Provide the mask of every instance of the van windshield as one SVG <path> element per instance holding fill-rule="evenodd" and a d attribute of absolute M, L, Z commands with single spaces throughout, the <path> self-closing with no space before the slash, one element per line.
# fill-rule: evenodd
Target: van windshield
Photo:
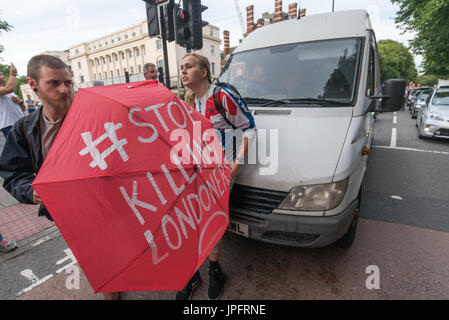
<path fill-rule="evenodd" d="M 305 99 L 317 99 L 337 101 L 344 103 L 336 105 L 342 106 L 346 103 L 350 104 L 355 98 L 358 68 L 362 44 L 362 38 L 345 38 L 311 42 L 290 44 L 253 50 L 234 54 L 219 77 L 219 81 L 229 83 L 236 87 L 242 96 L 247 99 L 249 103 L 259 101 L 279 100 L 290 101 Z"/>

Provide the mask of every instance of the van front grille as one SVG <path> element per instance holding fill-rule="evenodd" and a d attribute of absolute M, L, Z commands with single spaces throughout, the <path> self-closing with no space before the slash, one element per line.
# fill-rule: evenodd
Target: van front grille
<path fill-rule="evenodd" d="M 271 213 L 284 199 L 288 193 L 286 192 L 251 187 L 235 184 L 232 190 L 230 197 L 230 209 L 238 212 L 240 208 L 241 209 L 267 214 Z"/>

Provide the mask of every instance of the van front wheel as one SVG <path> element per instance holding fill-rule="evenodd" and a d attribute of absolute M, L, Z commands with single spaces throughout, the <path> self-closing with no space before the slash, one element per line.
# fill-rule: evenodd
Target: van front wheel
<path fill-rule="evenodd" d="M 358 206 L 356 209 L 356 211 L 353 219 L 349 228 L 345 234 L 344 233 L 343 237 L 338 240 L 337 240 L 335 244 L 339 247 L 345 249 L 349 249 L 352 245 L 355 239 L 359 216 L 360 206 L 360 202 Z"/>

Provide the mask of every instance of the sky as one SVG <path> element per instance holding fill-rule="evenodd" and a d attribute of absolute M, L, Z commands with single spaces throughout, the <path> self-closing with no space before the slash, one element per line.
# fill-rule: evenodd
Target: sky
<path fill-rule="evenodd" d="M 14 63 L 18 69 L 19 75 L 26 75 L 26 63 L 34 55 L 47 50 L 65 50 L 80 43 L 89 41 L 136 23 L 140 22 L 146 18 L 145 3 L 141 0 L 79 0 L 75 1 L 63 0 L 41 0 L 37 1 L 23 0 L 15 0 L 11 1 L 1 0 L 0 13 L 0 19 L 5 20 L 14 27 L 10 32 L 3 32 L 0 36 L 0 43 L 5 47 L 5 51 L 0 55 L 4 64 Z M 400 42 L 407 46 L 413 35 L 408 33 L 404 34 L 395 26 L 394 19 L 398 7 L 387 0 L 335 0 L 335 11 L 355 9 L 364 9 L 368 11 L 375 31 L 377 40 L 392 39 Z M 207 10 L 203 12 L 203 19 L 219 27 L 222 39 L 222 30 L 230 30 L 231 46 L 237 45 L 242 37 L 242 29 L 234 0 L 202 0 L 202 4 L 208 6 Z M 332 11 L 332 0 L 283 0 L 283 11 L 288 13 L 288 4 L 298 1 L 300 8 L 307 8 L 307 15 L 328 12 Z M 237 0 L 242 14 L 246 29 L 246 6 L 254 4 L 254 19 L 258 20 L 264 12 L 274 12 L 274 0 Z M 418 56 L 414 59 L 418 68 L 422 62 L 422 58 Z"/>

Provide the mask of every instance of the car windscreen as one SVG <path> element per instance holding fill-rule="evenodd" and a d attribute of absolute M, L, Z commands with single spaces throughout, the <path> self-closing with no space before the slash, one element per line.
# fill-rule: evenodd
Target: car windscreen
<path fill-rule="evenodd" d="M 426 100 L 428 96 L 432 91 L 430 90 L 425 90 L 427 91 L 422 91 L 418 97 L 418 100 L 422 101 Z"/>
<path fill-rule="evenodd" d="M 327 99 L 350 104 L 354 99 L 356 92 L 358 68 L 363 40 L 360 38 L 345 38 L 283 45 L 258 49 L 237 53 L 232 56 L 219 78 L 220 81 L 229 83 L 235 86 L 243 97 L 247 98 L 272 100 L 285 99 Z"/>
<path fill-rule="evenodd" d="M 435 94 L 432 101 L 432 104 L 437 105 L 448 105 L 449 107 L 449 90 L 438 90 Z"/>

